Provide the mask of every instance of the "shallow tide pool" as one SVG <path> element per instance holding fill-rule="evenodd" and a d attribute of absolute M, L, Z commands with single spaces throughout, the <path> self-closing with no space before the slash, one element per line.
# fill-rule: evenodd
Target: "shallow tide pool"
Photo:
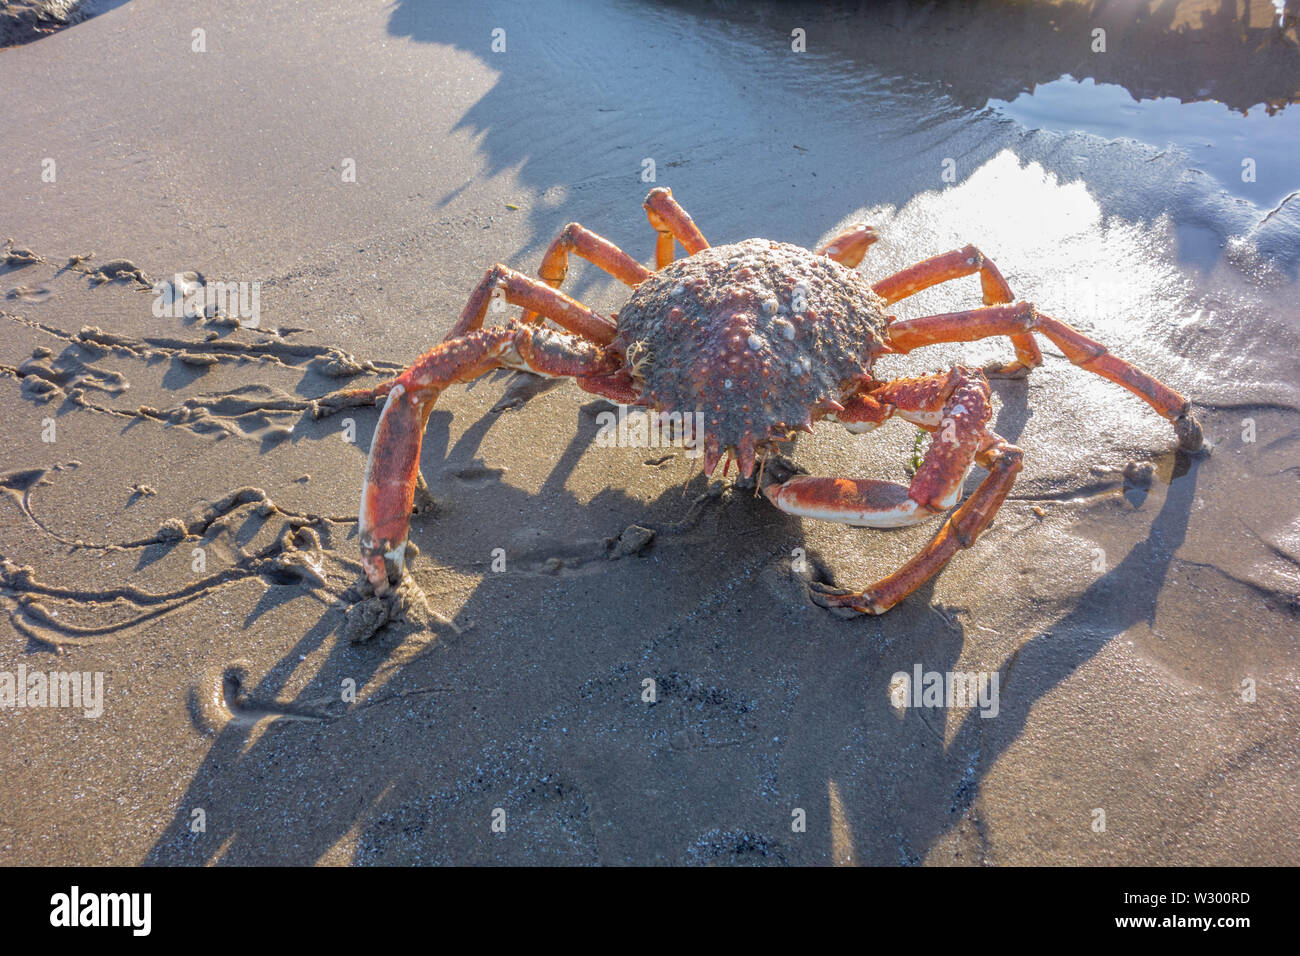
<path fill-rule="evenodd" d="M 1184 102 L 1172 97 L 1137 99 L 1121 85 L 1076 79 L 1068 74 L 1055 81 L 1042 84 L 1010 101 L 991 99 L 988 106 L 1028 127 L 1065 132 L 1088 132 L 1107 139 L 1128 138 L 1185 153 L 1191 167 L 1211 175 L 1226 191 L 1248 200 L 1261 209 L 1272 208 L 1300 187 L 1300 111 L 1281 109 L 1270 115 L 1263 104 L 1241 114 L 1214 100 Z"/>

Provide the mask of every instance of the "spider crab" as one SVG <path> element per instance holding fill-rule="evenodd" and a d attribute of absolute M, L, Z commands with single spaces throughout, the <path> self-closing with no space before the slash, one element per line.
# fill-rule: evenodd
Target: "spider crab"
<path fill-rule="evenodd" d="M 486 272 L 448 336 L 396 377 L 373 388 L 335 393 L 349 405 L 385 400 L 370 449 L 361 499 L 359 534 L 365 574 L 379 595 L 401 576 L 426 421 L 442 389 L 502 367 L 574 379 L 580 388 L 620 404 L 646 406 L 658 412 L 702 412 L 704 468 L 711 475 L 725 453 L 746 480 L 755 476 L 770 503 L 792 515 L 880 529 L 909 525 L 954 509 L 973 463 L 989 471 L 977 489 L 948 516 L 931 541 L 897 571 L 858 592 L 811 583 L 816 603 L 879 615 L 904 599 L 989 526 L 1022 466 L 1022 452 L 990 429 L 990 388 L 982 370 L 959 366 L 940 374 L 882 382 L 872 375 L 875 357 L 932 344 L 1008 336 L 1016 359 L 989 374 L 1020 377 L 1043 361 L 1033 334 L 1045 335 L 1073 363 L 1127 388 L 1173 424 L 1180 448 L 1191 452 L 1202 445 L 1202 432 L 1185 398 L 1068 325 L 1015 298 L 997 267 L 973 245 L 937 256 L 871 284 L 855 269 L 878 235 L 869 225 L 856 225 L 813 251 L 758 238 L 712 248 L 668 188 L 655 188 L 643 204 L 656 237 L 656 270 L 647 269 L 611 242 L 571 222 L 547 250 L 535 280 L 497 263 Z M 935 434 L 909 486 L 879 480 L 813 477 L 783 463 L 777 447 L 822 419 L 840 422 L 853 432 L 869 431 L 895 414 Z M 979 273 L 984 307 L 897 322 L 886 310 L 890 305 L 934 284 Z M 559 291 L 574 253 L 634 288 L 618 315 L 606 318 Z M 494 296 L 524 309 L 522 317 L 497 327 L 482 324 Z M 689 255 L 674 261 L 675 242 Z"/>

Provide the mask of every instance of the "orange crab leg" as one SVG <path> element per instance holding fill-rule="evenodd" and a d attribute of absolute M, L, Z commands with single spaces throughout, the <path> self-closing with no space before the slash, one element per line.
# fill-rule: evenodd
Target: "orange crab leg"
<path fill-rule="evenodd" d="M 434 346 L 388 385 L 387 398 L 371 443 L 360 504 L 359 535 L 364 570 L 377 595 L 385 593 L 390 583 L 400 579 L 415 489 L 418 481 L 422 437 L 430 414 L 441 391 L 453 383 L 466 382 L 498 367 L 524 369 L 551 376 L 572 375 L 582 387 L 600 394 L 616 389 L 622 358 L 604 347 L 544 328 L 513 324 L 476 330 Z"/>
<path fill-rule="evenodd" d="M 1191 412 L 1189 403 L 1183 396 L 1154 378 L 1108 352 L 1105 347 L 1063 322 L 1039 312 L 1032 304 L 1023 302 L 952 313 L 935 315 L 894 323 L 888 329 L 889 345 L 897 351 L 905 353 L 920 346 L 946 342 L 971 341 L 992 336 L 1016 333 L 1038 332 L 1047 336 L 1073 364 L 1113 381 L 1140 397 L 1174 425 L 1180 448 L 1186 451 L 1198 450 L 1203 442 L 1201 427 Z"/>
<path fill-rule="evenodd" d="M 710 247 L 689 214 L 673 199 L 671 191 L 668 187 L 659 187 L 650 191 L 643 204 L 649 221 L 658 234 L 656 245 L 656 269 L 662 268 L 674 260 L 674 239 L 682 244 L 689 256 Z"/>
<path fill-rule="evenodd" d="M 505 302 L 522 306 L 554 321 L 563 328 L 594 342 L 605 345 L 615 337 L 617 330 L 612 322 L 582 304 L 538 281 L 522 275 L 498 263 L 487 271 L 472 293 L 457 323 L 444 338 L 444 343 L 481 329 L 495 291 L 500 288 Z M 318 400 L 316 404 L 316 416 L 321 417 L 345 407 L 373 404 L 387 397 L 399 378 L 395 378 L 372 387 L 338 390 Z M 627 391 L 619 386 L 612 386 L 620 396 Z"/>
<path fill-rule="evenodd" d="M 540 281 L 525 276 L 501 264 L 497 264 L 489 269 L 472 293 L 457 323 L 448 334 L 447 341 L 481 328 L 495 291 L 501 288 L 503 300 L 550 319 L 566 330 L 602 345 L 612 341 L 618 332 L 615 324 L 588 307 Z"/>
<path fill-rule="evenodd" d="M 884 383 L 862 396 L 857 410 L 873 419 L 897 414 L 920 424 L 936 435 L 909 487 L 886 481 L 834 479 L 800 476 L 764 488 L 765 495 L 780 509 L 793 514 L 859 526 L 885 528 L 911 525 L 951 508 L 959 498 L 964 480 L 973 461 L 992 462 L 991 448 L 1005 449 L 1005 457 L 1019 469 L 1019 452 L 986 429 L 991 413 L 988 382 L 980 371 L 957 366 L 948 373 Z M 939 570 L 957 550 L 948 543 L 952 539 L 967 547 L 992 518 L 1015 477 L 995 470 L 971 499 L 946 522 L 932 542 L 900 570 L 860 593 L 818 587 L 813 599 L 825 606 L 849 607 L 867 613 L 882 614 Z M 977 509 L 984 518 L 975 523 L 963 516 Z M 836 417 L 854 416 L 850 405 Z"/>
<path fill-rule="evenodd" d="M 876 407 L 870 415 L 883 419 L 896 413 L 937 434 L 909 487 L 887 481 L 798 476 L 781 483 L 768 485 L 763 492 L 778 508 L 792 514 L 858 526 L 882 528 L 912 525 L 954 506 L 967 472 L 979 446 L 991 413 L 987 380 L 980 371 L 957 367 L 947 373 L 885 383 L 862 398 Z"/>
<path fill-rule="evenodd" d="M 567 275 L 569 255 L 573 253 L 585 259 L 626 284 L 635 288 L 652 273 L 613 243 L 575 222 L 570 222 L 546 251 L 538 275 L 548 286 L 558 289 Z M 537 312 L 526 310 L 521 321 L 529 324 L 537 320 Z"/>
<path fill-rule="evenodd" d="M 812 600 L 825 607 L 845 607 L 864 613 L 881 614 L 893 607 L 932 577 L 960 550 L 970 547 L 991 522 L 1007 496 L 1022 466 L 1022 451 L 995 434 L 988 432 L 986 445 L 977 454 L 975 461 L 989 470 L 989 474 L 970 497 L 944 523 L 933 539 L 915 556 L 895 572 L 860 592 L 846 591 L 819 584 L 812 584 Z"/>
<path fill-rule="evenodd" d="M 861 262 L 870 246 L 880 239 L 879 234 L 872 226 L 859 223 L 824 243 L 815 250 L 816 254 L 826 256 L 849 268 L 856 268 Z"/>
<path fill-rule="evenodd" d="M 385 592 L 389 582 L 389 568 L 395 569 L 395 579 L 400 578 L 414 493 L 419 473 L 419 460 L 424 430 L 435 402 L 443 387 L 458 381 L 466 381 L 502 364 L 501 357 L 514 346 L 515 330 L 506 327 L 475 331 L 463 337 L 446 341 L 425 353 L 413 365 L 387 385 L 387 399 L 376 426 L 368 456 L 359 514 L 359 537 L 364 571 L 378 595 Z"/>
<path fill-rule="evenodd" d="M 873 285 L 873 290 L 891 304 L 939 283 L 979 272 L 983 296 L 983 303 L 987 306 L 1010 303 L 1014 297 L 1009 285 L 994 263 L 972 244 L 964 248 L 933 257 L 879 281 Z M 1016 333 L 1010 336 L 1018 360 L 990 373 L 1001 377 L 1019 376 L 1041 364 L 1042 356 L 1031 334 Z"/>

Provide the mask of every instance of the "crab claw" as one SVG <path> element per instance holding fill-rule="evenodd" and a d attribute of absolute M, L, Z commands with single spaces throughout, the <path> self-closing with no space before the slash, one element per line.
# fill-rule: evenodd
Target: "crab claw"
<path fill-rule="evenodd" d="M 855 527 L 891 528 L 911 525 L 936 512 L 911 498 L 907 487 L 890 482 L 866 479 L 842 479 L 799 475 L 776 485 L 769 485 L 762 490 L 771 502 L 788 513 L 810 518 L 833 521 Z M 952 507 L 953 502 L 944 502 L 945 507 Z"/>
<path fill-rule="evenodd" d="M 419 474 L 419 461 L 424 427 L 437 395 L 436 389 L 410 393 L 398 383 L 391 390 L 377 424 L 368 457 L 359 516 L 359 535 L 364 571 L 377 595 L 383 595 L 391 584 L 400 580 L 403 570 L 407 536 L 415 489 Z"/>

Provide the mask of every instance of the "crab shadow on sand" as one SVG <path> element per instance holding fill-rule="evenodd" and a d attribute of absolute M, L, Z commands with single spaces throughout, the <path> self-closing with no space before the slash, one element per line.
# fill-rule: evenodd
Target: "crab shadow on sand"
<path fill-rule="evenodd" d="M 547 541 L 506 575 L 485 574 L 454 618 L 464 629 L 387 630 L 363 646 L 336 639 L 308 689 L 286 702 L 283 691 L 300 658 L 341 632 L 342 613 L 329 610 L 256 685 L 240 688 L 253 707 L 219 729 L 174 818 L 148 854 L 148 863 L 756 862 L 917 863 L 970 813 L 985 773 L 1016 740 L 1034 704 L 1132 624 L 1151 620 L 1170 560 L 1183 538 L 1196 487 L 1196 465 L 1182 459 L 1145 539 L 1078 597 L 1078 606 L 1023 643 L 1004 667 L 1001 718 L 988 722 L 969 710 L 947 742 L 919 709 L 899 715 L 890 706 L 886 685 L 901 661 L 925 661 L 927 670 L 956 670 L 968 633 L 952 616 L 933 606 L 932 583 L 883 618 L 840 620 L 811 605 L 787 558 L 804 540 L 799 522 L 742 493 L 706 500 L 696 522 L 679 520 L 706 487 L 701 477 L 671 482 L 649 507 L 612 488 L 581 506 L 563 487 L 595 435 L 596 402 L 578 408 L 578 428 L 536 496 L 484 476 L 477 451 L 498 416 L 489 413 L 451 444 L 449 411 L 433 412 L 421 460 L 442 508 L 413 524 L 416 578 L 433 593 L 442 568 L 498 536 L 492 520 L 467 520 L 474 514 L 500 514 L 506 526 L 548 501 L 547 527 L 555 528 L 580 508 L 609 516 L 609 534 L 631 514 L 660 532 L 648 554 L 609 562 L 595 545 L 576 571 L 539 571 Z M 998 384 L 1003 404 L 995 426 L 1014 440 L 1027 416 L 1022 382 Z M 347 678 L 367 691 L 358 702 L 320 719 L 302 719 Z M 791 807 L 808 808 L 808 834 L 790 834 Z M 490 832 L 491 814 L 499 808 L 510 822 L 506 835 Z M 646 676 L 658 683 L 653 705 L 641 699 Z M 190 830 L 196 807 L 206 812 L 206 833 Z M 277 701 L 276 714 L 257 709 L 256 701 Z M 264 835 L 268 826 L 278 830 L 273 854 Z M 979 545 L 957 560 L 981 561 Z M 469 471 L 481 480 L 442 479 Z"/>

